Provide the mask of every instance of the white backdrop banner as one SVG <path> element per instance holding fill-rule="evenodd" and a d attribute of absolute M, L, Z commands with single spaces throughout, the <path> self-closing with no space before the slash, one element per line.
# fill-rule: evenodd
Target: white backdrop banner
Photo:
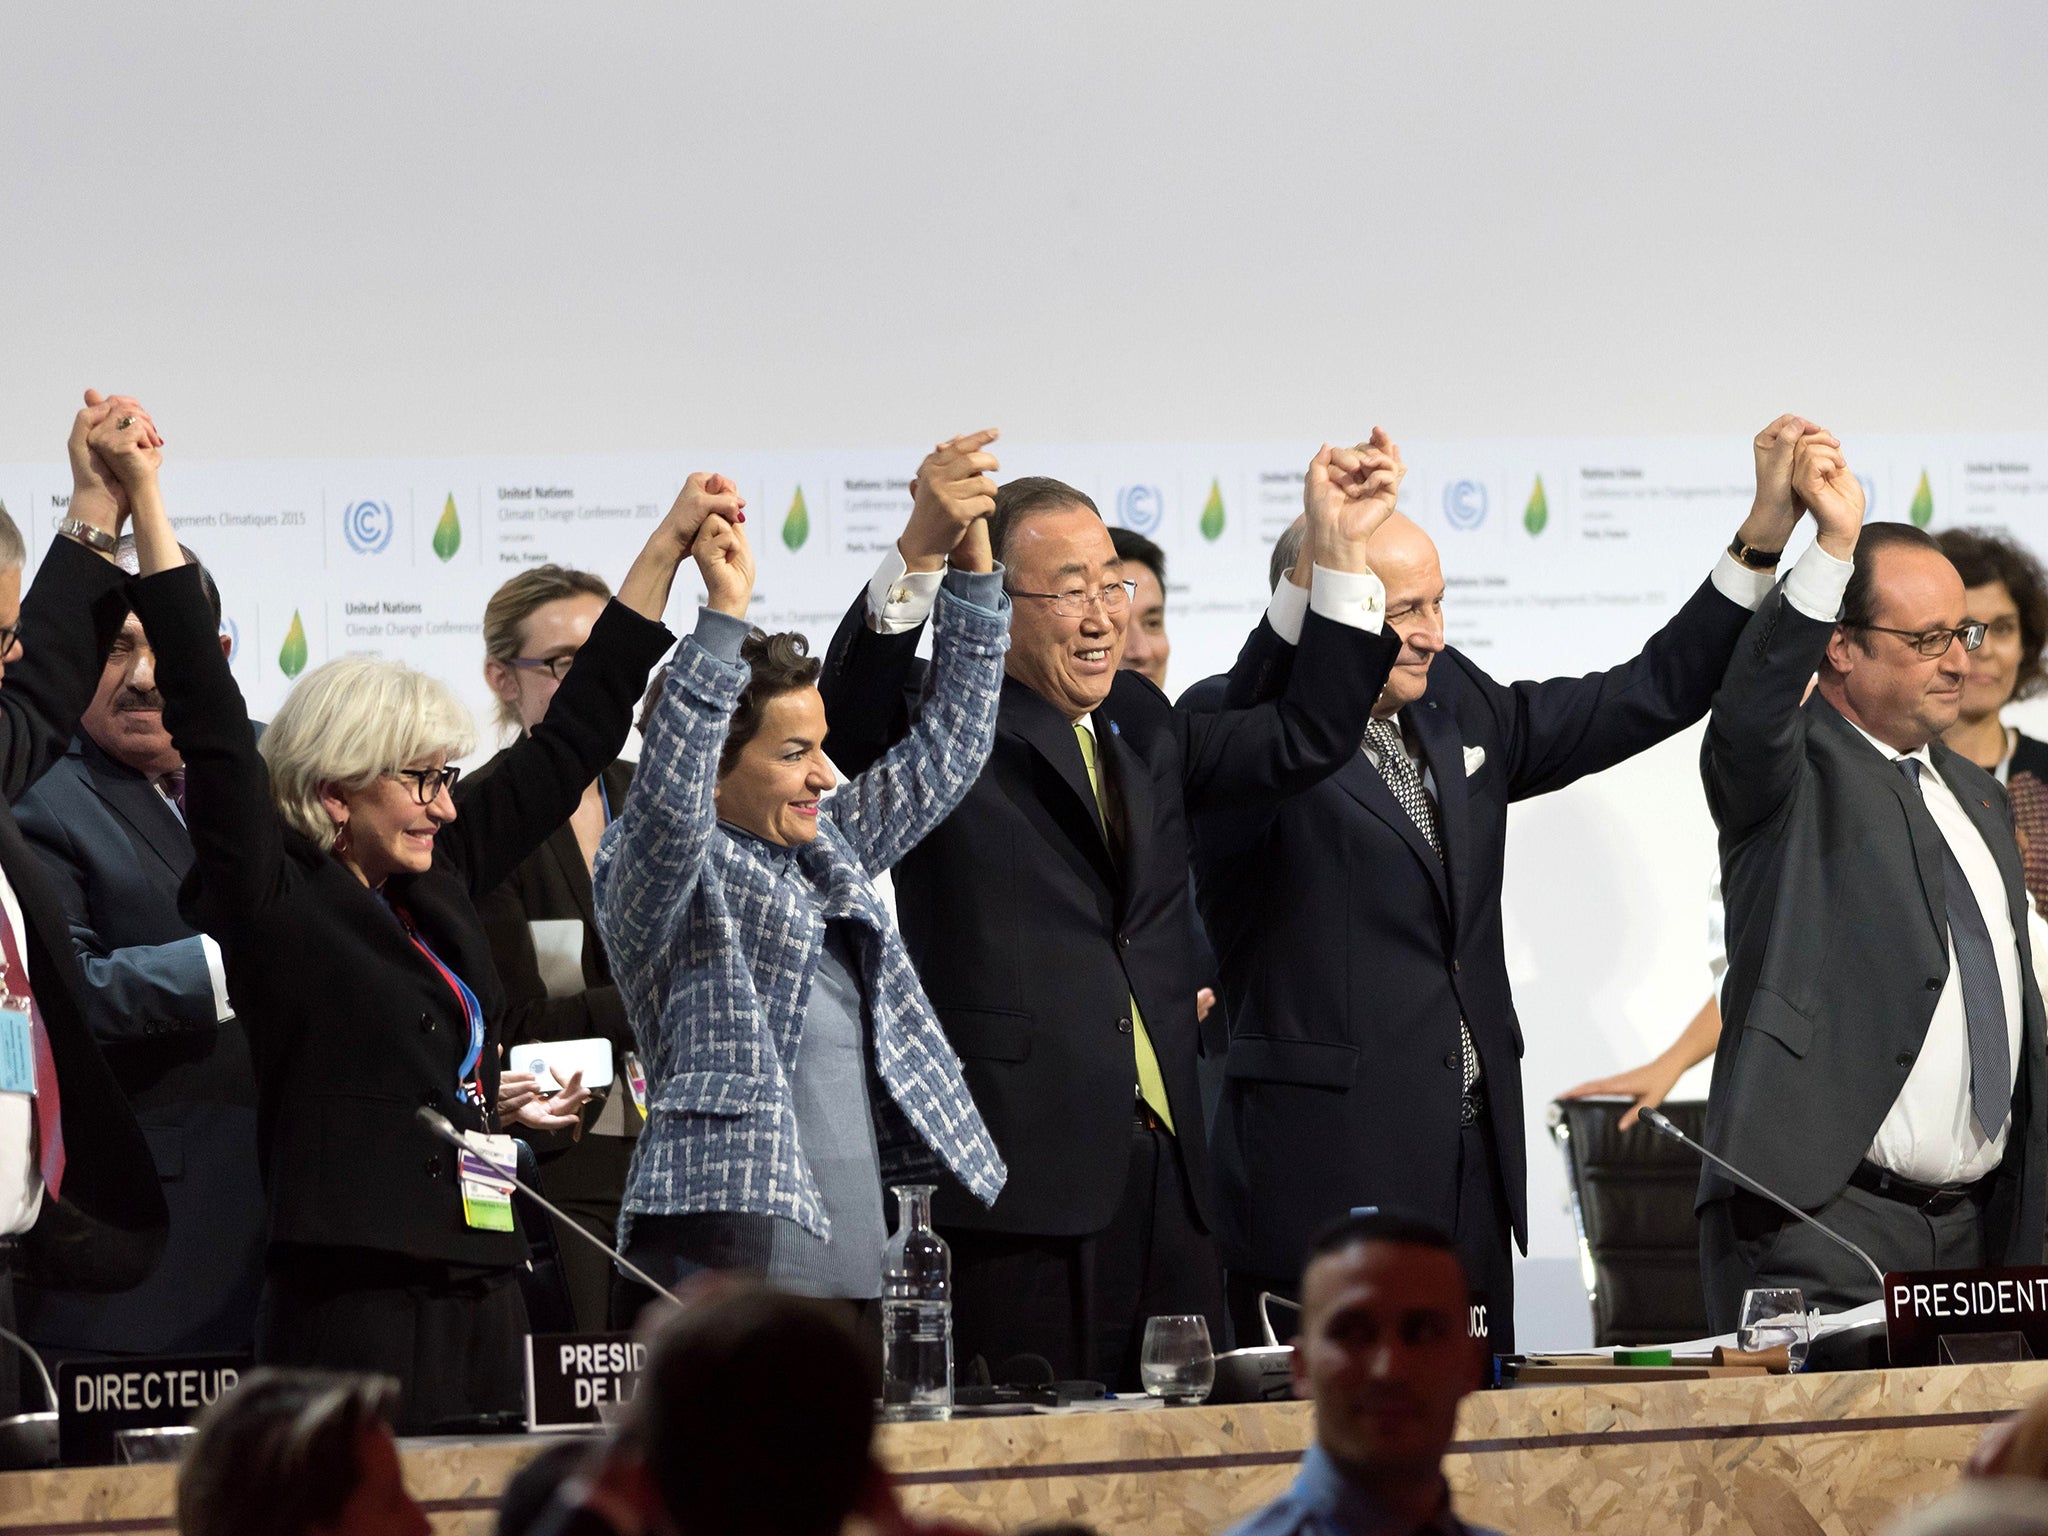
<path fill-rule="evenodd" d="M 166 467 L 166 494 L 179 532 L 220 581 L 237 676 L 257 717 L 271 715 L 299 675 L 348 651 L 383 651 L 449 679 L 477 713 L 481 758 L 496 745 L 481 670 L 480 614 L 491 591 L 520 568 L 551 560 L 599 572 L 615 585 L 690 470 L 722 470 L 742 486 L 759 572 L 753 621 L 807 632 L 819 649 L 905 521 L 918 449 L 790 453 L 686 453 L 591 457 L 195 463 Z M 1561 1173 L 1542 1126 L 1548 1097 L 1572 1082 L 1635 1062 L 1663 1044 L 1706 998 L 1705 895 L 1713 870 L 1713 836 L 1698 785 L 1696 729 L 1596 779 L 1516 809 L 1505 899 L 1509 959 L 1528 1043 L 1533 1257 L 1553 1263 L 1524 1267 L 1523 1333 L 1534 1343 L 1569 1344 L 1584 1329 Z M 1745 513 L 1753 490 L 1750 448 L 1744 439 L 1555 439 L 1404 442 L 1410 470 L 1401 504 L 1437 538 L 1446 575 L 1448 636 L 1501 680 L 1590 670 L 1626 660 L 1701 580 Z M 1315 445 L 1042 447 L 999 442 L 1005 474 L 1051 474 L 1092 494 L 1107 520 L 1153 537 L 1168 553 L 1173 689 L 1225 668 L 1264 605 L 1270 545 L 1300 509 L 1302 473 Z M 2048 436 L 1857 437 L 1844 443 L 1877 518 L 2000 527 L 2048 551 Z M 0 467 L 0 495 L 38 552 L 65 510 L 69 472 L 55 464 Z M 697 585 L 686 567 L 670 615 L 679 634 L 691 625 Z"/>

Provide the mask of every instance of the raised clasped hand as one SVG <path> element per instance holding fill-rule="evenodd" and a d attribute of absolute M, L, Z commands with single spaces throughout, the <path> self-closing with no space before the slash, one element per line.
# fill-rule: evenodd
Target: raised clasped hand
<path fill-rule="evenodd" d="M 713 513 L 705 518 L 697 530 L 690 550 L 706 586 L 708 608 L 737 617 L 744 617 L 755 580 L 754 559 L 743 531 L 719 513 Z"/>
<path fill-rule="evenodd" d="M 685 558 L 693 553 L 694 540 L 706 519 L 716 514 L 734 527 L 744 522 L 745 501 L 730 478 L 718 473 L 697 472 L 688 475 L 665 520 L 665 529 L 677 540 L 677 558 Z"/>
<path fill-rule="evenodd" d="M 1816 520 L 1821 546 L 1837 558 L 1850 559 L 1864 515 L 1865 499 L 1861 483 L 1849 468 L 1839 442 L 1831 433 L 1815 432 L 1801 436 L 1795 450 L 1792 477 L 1793 490 Z"/>
<path fill-rule="evenodd" d="M 1752 443 L 1756 478 L 1756 491 L 1752 514 L 1760 538 L 1781 534 L 1788 539 L 1802 509 L 1792 485 L 1793 464 L 1797 446 L 1804 436 L 1819 434 L 1835 440 L 1814 422 L 1789 412 L 1778 417 L 1760 431 Z M 1761 548 L 1783 548 L 1781 543 L 1757 544 Z"/>
<path fill-rule="evenodd" d="M 1400 485 L 1407 471 L 1398 447 L 1382 428 L 1375 426 L 1368 440 L 1353 447 L 1322 446 L 1312 462 L 1304 481 L 1304 505 L 1319 548 L 1330 555 L 1343 548 L 1359 550 L 1394 513 Z"/>
<path fill-rule="evenodd" d="M 117 529 L 130 511 L 129 487 L 140 476 L 153 472 L 160 465 L 163 440 L 146 410 L 130 396 L 108 397 L 88 388 L 84 395 L 84 406 L 76 413 L 66 445 L 73 478 L 71 515 L 88 523 Z"/>
<path fill-rule="evenodd" d="M 913 510 L 897 547 L 910 571 L 937 571 L 978 521 L 986 518 L 994 511 L 996 486 L 991 477 L 1001 468 L 998 459 L 986 449 L 999 435 L 998 429 L 983 429 L 942 442 L 921 462 L 913 482 Z"/>

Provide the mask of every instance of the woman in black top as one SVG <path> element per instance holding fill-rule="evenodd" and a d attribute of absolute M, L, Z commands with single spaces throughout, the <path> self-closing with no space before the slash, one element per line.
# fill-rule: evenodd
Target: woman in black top
<path fill-rule="evenodd" d="M 180 904 L 223 948 L 230 997 L 249 1031 L 258 1079 L 259 1142 L 270 1208 L 268 1273 L 256 1331 L 259 1360 L 387 1373 L 406 1389 L 400 1429 L 409 1432 L 519 1407 L 524 1310 L 514 1278 L 527 1248 L 509 1206 L 457 1178 L 456 1154 L 416 1120 L 425 1105 L 472 1133 L 496 1130 L 498 1052 L 492 1026 L 503 1003 L 475 903 L 571 813 L 586 784 L 617 754 L 649 669 L 673 638 L 659 620 L 674 572 L 707 510 L 737 512 L 737 496 L 712 494 L 695 476 L 641 553 L 544 721 L 457 810 L 449 759 L 468 747 L 468 715 L 440 683 L 394 663 L 355 657 L 329 663 L 303 679 L 267 729 L 260 755 L 192 568 L 185 568 L 145 461 L 117 465 L 140 512 L 135 531 L 142 572 L 132 598 L 158 656 L 166 726 L 186 763 L 186 814 L 196 860 Z"/>

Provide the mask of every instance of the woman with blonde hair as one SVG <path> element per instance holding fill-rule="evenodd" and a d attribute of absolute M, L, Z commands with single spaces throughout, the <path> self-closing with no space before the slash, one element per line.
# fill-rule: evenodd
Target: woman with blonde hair
<path fill-rule="evenodd" d="M 520 1345 L 527 1321 L 516 1277 L 528 1254 L 515 1212 L 488 1161 L 509 1162 L 509 1145 L 478 1141 L 498 1128 L 496 1018 L 503 1004 L 475 903 L 572 812 L 586 785 L 618 751 L 649 668 L 673 638 L 659 621 L 675 570 L 708 511 L 738 515 L 738 498 L 724 482 L 695 475 L 640 554 L 544 720 L 482 786 L 456 800 L 454 760 L 471 746 L 469 716 L 442 684 L 395 662 L 352 656 L 306 676 L 273 719 L 259 753 L 195 576 L 173 539 L 149 456 L 128 453 L 115 465 L 138 511 L 135 532 L 142 573 L 132 600 L 159 658 L 165 724 L 186 764 L 186 816 L 196 859 L 181 900 L 188 918 L 221 943 L 231 999 L 250 1036 L 258 1082 L 258 1139 L 270 1209 L 266 1280 L 255 1333 L 260 1362 L 377 1372 L 403 1384 L 402 1433 L 515 1413 L 523 1397 Z M 458 1155 L 416 1118 L 423 1107 L 446 1117 L 474 1146 Z"/>

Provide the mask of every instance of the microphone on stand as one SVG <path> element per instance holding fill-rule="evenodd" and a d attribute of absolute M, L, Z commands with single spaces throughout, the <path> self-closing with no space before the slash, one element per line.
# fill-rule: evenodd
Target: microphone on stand
<path fill-rule="evenodd" d="M 1724 1171 L 1744 1187 L 1769 1200 L 1857 1257 L 1869 1268 L 1877 1282 L 1880 1296 L 1884 1291 L 1885 1273 L 1866 1251 L 1769 1189 L 1687 1135 L 1658 1109 L 1644 1109 L 1639 1117 L 1660 1134 L 1679 1142 Z"/>
<path fill-rule="evenodd" d="M 470 1144 L 445 1116 L 427 1106 L 419 1106 L 415 1117 L 436 1137 L 477 1158 L 545 1209 L 560 1223 L 607 1254 L 619 1268 L 648 1287 L 670 1305 L 682 1310 L 683 1306 L 665 1285 L 628 1260 L 620 1251 L 596 1236 L 539 1192 L 519 1178 L 515 1168 L 499 1164 Z"/>

